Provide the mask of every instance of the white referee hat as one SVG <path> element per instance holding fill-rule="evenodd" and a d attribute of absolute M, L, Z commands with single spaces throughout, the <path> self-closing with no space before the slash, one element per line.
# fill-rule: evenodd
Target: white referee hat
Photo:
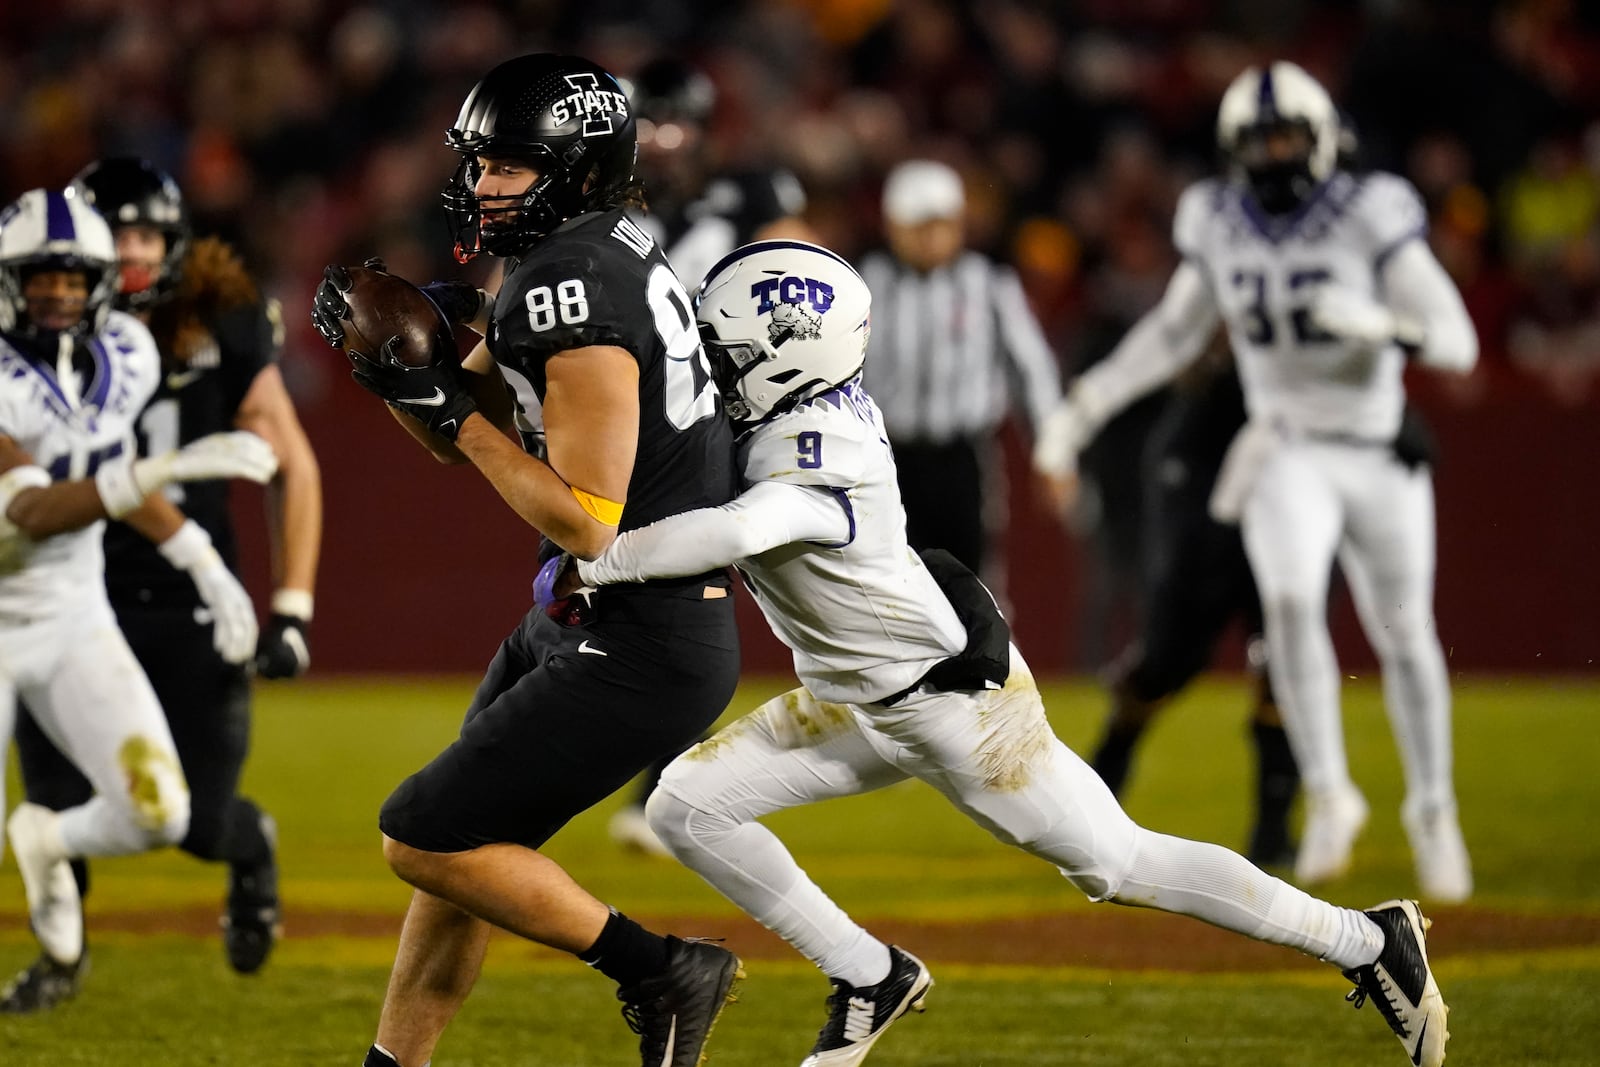
<path fill-rule="evenodd" d="M 890 172 L 883 189 L 882 210 L 886 220 L 899 225 L 915 225 L 929 220 L 959 218 L 965 211 L 965 198 L 963 184 L 959 174 L 946 164 L 931 160 L 912 160 L 900 164 Z"/>

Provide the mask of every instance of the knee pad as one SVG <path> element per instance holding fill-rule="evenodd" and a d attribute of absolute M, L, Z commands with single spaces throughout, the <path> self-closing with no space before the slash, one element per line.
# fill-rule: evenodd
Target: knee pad
<path fill-rule="evenodd" d="M 732 822 L 724 817 L 704 812 L 659 785 L 651 794 L 645 803 L 645 814 L 648 825 L 666 847 L 676 855 L 694 846 L 709 832 L 732 827 Z"/>

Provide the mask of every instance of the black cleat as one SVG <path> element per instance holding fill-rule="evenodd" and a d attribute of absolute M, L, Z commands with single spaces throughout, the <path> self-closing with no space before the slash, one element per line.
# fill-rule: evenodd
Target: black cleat
<path fill-rule="evenodd" d="M 73 998 L 78 992 L 83 978 L 88 972 L 88 952 L 86 948 L 75 963 L 63 964 L 44 953 L 32 964 L 17 975 L 0 993 L 0 1013 L 15 1014 L 27 1014 L 51 1009 Z"/>
<path fill-rule="evenodd" d="M 910 1011 L 924 1012 L 927 992 L 934 983 L 926 966 L 918 959 L 895 946 L 890 945 L 891 969 L 887 977 L 875 985 L 856 987 L 837 979 L 831 980 L 835 990 L 827 999 L 829 1016 L 813 1048 L 800 1067 L 855 1067 L 863 1062 L 876 1041 L 892 1023 Z"/>
<path fill-rule="evenodd" d="M 664 971 L 629 988 L 619 989 L 617 995 L 624 1004 L 621 1012 L 630 1028 L 639 1036 L 643 1067 L 695 1067 L 704 1061 L 703 1050 L 715 1022 L 725 1004 L 733 1000 L 732 989 L 735 980 L 745 976 L 740 961 L 734 953 L 705 939 L 667 937 L 668 964 Z"/>
<path fill-rule="evenodd" d="M 270 848 L 266 860 L 258 865 L 230 866 L 229 892 L 221 925 L 226 956 L 231 967 L 240 974 L 254 974 L 265 964 L 281 932 L 276 855 L 276 827 L 271 817 L 263 814 L 262 825 Z"/>
<path fill-rule="evenodd" d="M 1367 915 L 1385 931 L 1385 945 L 1375 963 L 1342 972 L 1357 987 L 1346 996 L 1358 1009 L 1370 998 L 1403 1046 L 1413 1067 L 1439 1067 L 1445 1058 L 1447 1009 L 1427 961 L 1425 932 L 1432 923 L 1423 916 L 1415 900 L 1391 900 L 1366 911 Z"/>

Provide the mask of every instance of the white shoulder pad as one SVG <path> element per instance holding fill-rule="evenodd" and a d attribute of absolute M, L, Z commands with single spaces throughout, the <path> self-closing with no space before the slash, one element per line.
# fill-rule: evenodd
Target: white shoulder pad
<path fill-rule="evenodd" d="M 1180 254 L 1199 263 L 1205 243 L 1204 233 L 1209 222 L 1216 216 L 1224 186 L 1218 179 L 1208 178 L 1191 184 L 1180 196 L 1173 220 L 1173 242 Z"/>
<path fill-rule="evenodd" d="M 887 462 L 891 453 L 881 435 L 881 423 L 870 400 L 861 392 L 858 397 L 836 390 L 808 402 L 760 427 L 741 447 L 744 474 L 748 483 L 775 481 L 799 485 L 846 488 L 860 484 L 870 469 Z"/>
<path fill-rule="evenodd" d="M 1382 260 L 1412 238 L 1425 237 L 1428 231 L 1428 218 L 1425 206 L 1413 185 L 1404 178 L 1387 172 L 1376 171 L 1361 177 L 1361 189 L 1354 207 L 1369 242 L 1368 251 L 1374 260 Z"/>
<path fill-rule="evenodd" d="M 98 338 L 113 356 L 118 374 L 122 376 L 133 396 L 132 410 L 138 411 L 159 386 L 161 371 L 161 357 L 156 342 L 145 324 L 131 314 L 114 310 L 108 316 L 104 327 Z"/>

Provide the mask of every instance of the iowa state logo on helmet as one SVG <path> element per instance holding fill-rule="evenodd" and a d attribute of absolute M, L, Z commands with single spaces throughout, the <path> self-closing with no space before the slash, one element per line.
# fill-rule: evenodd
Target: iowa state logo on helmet
<path fill-rule="evenodd" d="M 616 119 L 619 115 L 625 120 L 629 113 L 627 96 L 618 89 L 603 89 L 598 74 L 593 71 L 564 75 L 566 81 L 575 91 L 551 103 L 550 112 L 557 123 L 563 125 L 580 115 L 584 118 L 581 136 L 588 137 L 614 133 Z"/>

